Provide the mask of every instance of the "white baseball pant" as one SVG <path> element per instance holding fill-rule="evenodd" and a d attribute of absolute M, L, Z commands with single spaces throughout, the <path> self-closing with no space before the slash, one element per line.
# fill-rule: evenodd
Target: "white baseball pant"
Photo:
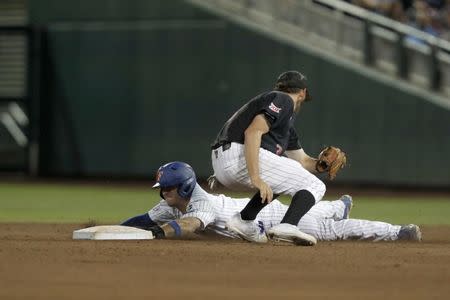
<path fill-rule="evenodd" d="M 275 194 L 280 194 L 292 196 L 300 190 L 307 190 L 314 196 L 316 203 L 321 200 L 325 193 L 326 189 L 325 184 L 318 178 L 307 170 L 298 162 L 292 159 L 277 155 L 260 147 L 259 154 L 259 158 L 260 178 L 270 186 Z M 231 143 L 231 147 L 225 151 L 220 147 L 212 151 L 212 164 L 216 178 L 226 187 L 237 191 L 254 190 L 249 177 L 244 154 L 244 145 L 237 143 Z"/>

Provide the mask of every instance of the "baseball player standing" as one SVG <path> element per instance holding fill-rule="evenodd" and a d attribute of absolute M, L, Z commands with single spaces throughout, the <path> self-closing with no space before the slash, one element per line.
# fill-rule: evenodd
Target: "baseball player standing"
<path fill-rule="evenodd" d="M 269 203 L 281 194 L 291 195 L 292 199 L 288 209 L 280 224 L 268 230 L 268 236 L 274 239 L 294 242 L 299 245 L 315 245 L 315 239 L 308 234 L 301 232 L 296 226 L 301 218 L 308 212 L 313 205 L 322 199 L 326 190 L 325 184 L 313 174 L 318 172 L 318 160 L 307 155 L 301 146 L 294 124 L 296 114 L 304 102 L 311 100 L 311 95 L 308 89 L 306 77 L 297 71 L 288 71 L 281 74 L 276 81 L 274 90 L 258 95 L 243 106 L 225 123 L 212 145 L 212 164 L 214 171 L 214 175 L 220 183 L 233 190 L 254 189 L 258 190 L 244 209 L 232 217 L 228 223 L 228 228 L 247 240 L 255 242 L 267 242 L 267 236 L 262 234 L 254 221 L 259 212 Z"/>
<path fill-rule="evenodd" d="M 159 167 L 157 181 L 154 187 L 160 189 L 161 201 L 147 213 L 133 217 L 125 221 L 120 225 L 143 228 L 152 232 L 157 239 L 197 237 L 194 233 L 212 233 L 233 238 L 239 238 L 235 233 L 227 230 L 226 225 L 230 218 L 245 207 L 250 199 L 235 199 L 222 195 L 212 195 L 203 190 L 197 183 L 194 171 L 188 164 L 181 162 L 172 162 Z M 352 198 L 346 194 L 338 200 L 334 201 L 322 201 L 315 205 L 302 219 L 296 226 L 313 237 L 322 240 L 360 239 L 385 240 L 421 240 L 420 228 L 412 224 L 404 226 L 388 224 L 383 222 L 353 219 L 348 218 L 352 207 Z M 264 234 L 265 230 L 278 225 L 288 209 L 287 206 L 278 201 L 274 200 L 259 213 L 256 220 L 260 231 Z"/>

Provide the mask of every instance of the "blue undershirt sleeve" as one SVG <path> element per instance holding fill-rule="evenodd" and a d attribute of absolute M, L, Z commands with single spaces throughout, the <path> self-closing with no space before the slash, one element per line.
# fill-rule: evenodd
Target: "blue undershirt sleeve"
<path fill-rule="evenodd" d="M 130 218 L 122 223 L 119 225 L 133 227 L 144 229 L 147 229 L 153 226 L 157 225 L 157 223 L 153 222 L 147 213 L 140 215 Z"/>

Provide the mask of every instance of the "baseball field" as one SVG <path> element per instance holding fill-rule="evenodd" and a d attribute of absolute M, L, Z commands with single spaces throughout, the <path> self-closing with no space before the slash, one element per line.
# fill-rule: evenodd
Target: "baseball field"
<path fill-rule="evenodd" d="M 450 292 L 450 194 L 404 193 L 388 192 L 382 193 L 352 192 L 355 204 L 351 217 L 385 221 L 398 224 L 413 223 L 420 224 L 423 232 L 423 243 L 354 241 L 322 242 L 314 247 L 297 247 L 285 244 L 256 245 L 238 240 L 218 239 L 205 239 L 193 241 L 154 240 L 150 241 L 75 241 L 71 239 L 72 231 L 93 224 L 116 224 L 131 216 L 145 212 L 157 202 L 158 194 L 150 189 L 150 185 L 108 183 L 35 183 L 9 182 L 0 184 L 0 299 L 232 299 L 381 299 L 447 299 Z M 329 200 L 338 198 L 340 191 L 329 190 L 325 198 Z"/>

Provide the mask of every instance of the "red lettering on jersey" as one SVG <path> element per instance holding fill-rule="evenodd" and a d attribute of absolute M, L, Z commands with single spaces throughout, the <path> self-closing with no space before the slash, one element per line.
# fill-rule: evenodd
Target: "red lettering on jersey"
<path fill-rule="evenodd" d="M 269 109 L 275 112 L 275 113 L 279 113 L 280 112 L 282 108 L 280 108 L 274 105 L 273 102 L 272 102 L 269 107 Z"/>
<path fill-rule="evenodd" d="M 277 149 L 276 152 L 277 155 L 281 155 L 283 153 L 283 149 L 278 143 L 276 146 Z"/>

